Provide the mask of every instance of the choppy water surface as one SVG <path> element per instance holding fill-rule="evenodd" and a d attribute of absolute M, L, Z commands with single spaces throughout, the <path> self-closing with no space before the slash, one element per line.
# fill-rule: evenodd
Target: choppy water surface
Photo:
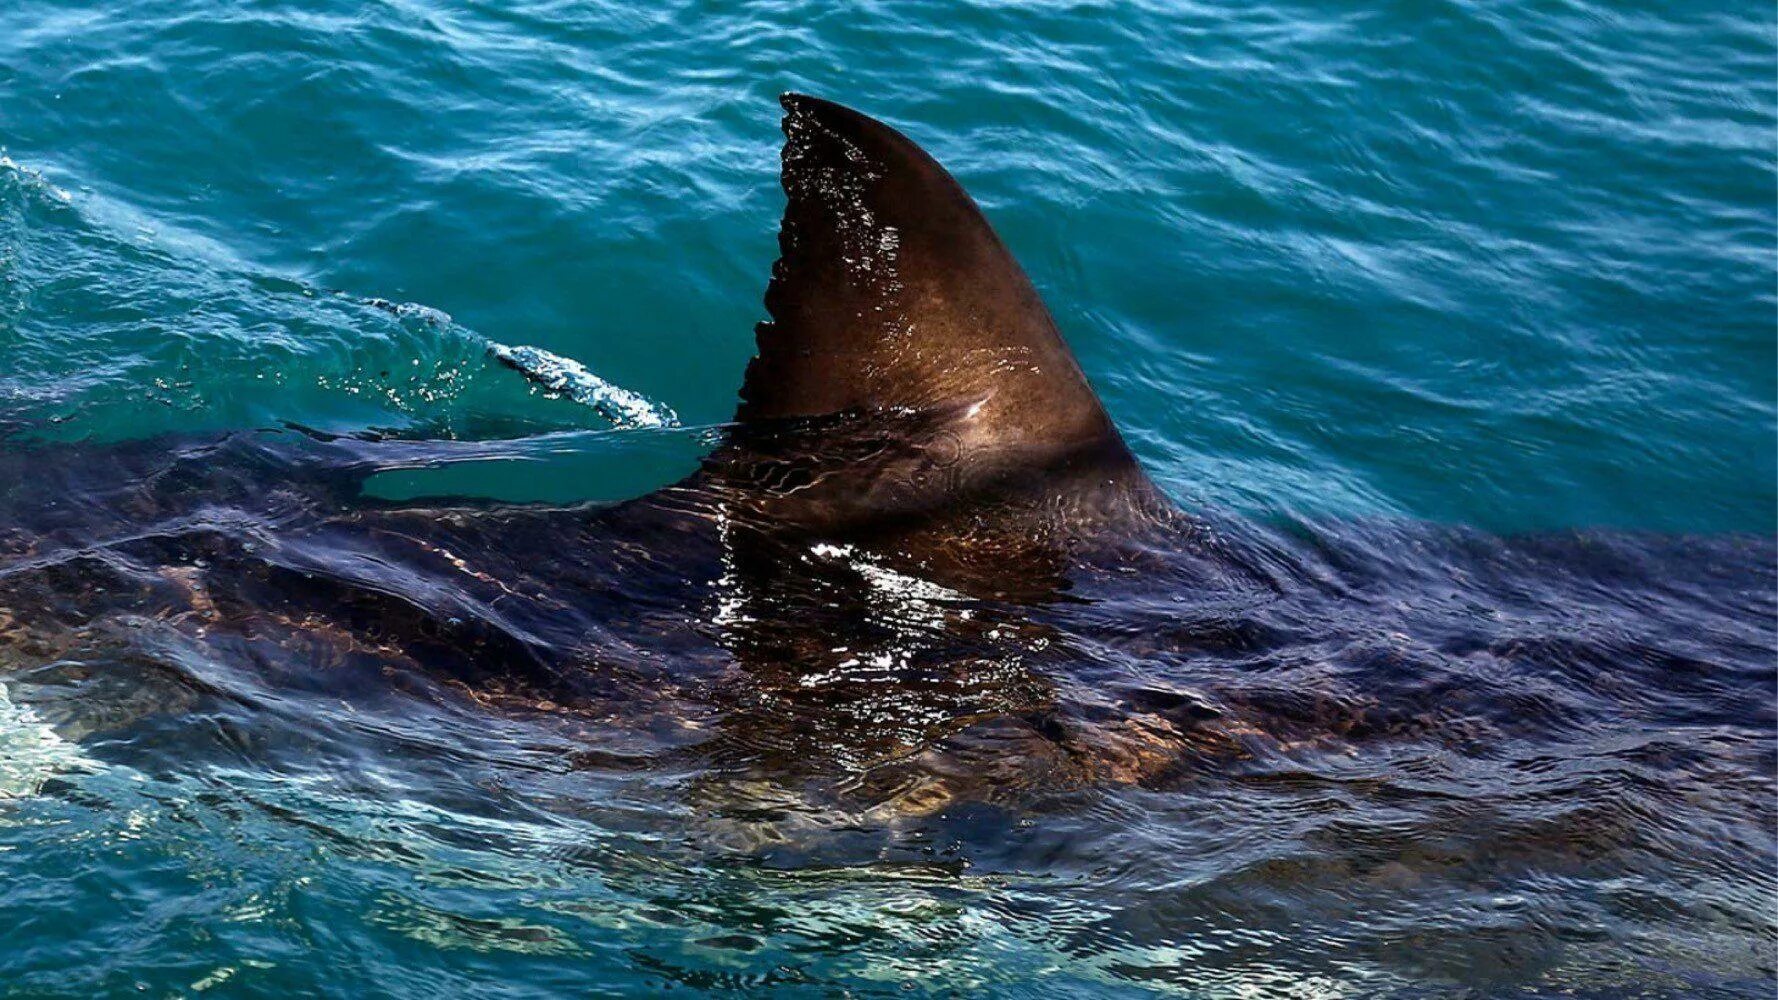
<path fill-rule="evenodd" d="M 532 4 L 263 5 L 16 2 L 0 10 L 0 900 L 0 994 L 542 996 L 679 990 L 1077 996 L 1770 995 L 1778 968 L 1774 860 L 1775 58 L 1773 12 L 1752 4 L 1404 3 L 1337 13 L 1320 6 L 755 6 Z M 752 544 L 609 506 L 685 475 L 730 414 L 775 243 L 778 91 L 839 98 L 900 125 L 954 169 L 1025 264 L 1143 462 L 1195 518 L 1077 568 L 1062 598 L 974 598 L 845 546 Z"/>

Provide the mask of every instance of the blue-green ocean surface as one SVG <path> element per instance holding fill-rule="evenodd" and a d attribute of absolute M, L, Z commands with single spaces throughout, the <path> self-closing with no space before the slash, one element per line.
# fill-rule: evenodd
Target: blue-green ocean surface
<path fill-rule="evenodd" d="M 0 16 L 0 450 L 106 449 L 248 429 L 461 444 L 464 460 L 385 467 L 367 489 L 391 503 L 438 496 L 562 504 L 631 498 L 686 474 L 731 415 L 777 245 L 780 92 L 800 90 L 856 106 L 913 136 L 968 187 L 1028 272 L 1143 466 L 1182 505 L 1299 538 L 1327 523 L 1506 535 L 1597 531 L 1767 560 L 1778 506 L 1778 17 L 1768 3 L 1565 0 L 1390 0 L 1381 4 L 606 2 L 7 0 Z M 1272 729 L 1241 780 L 1069 790 L 1067 801 L 810 818 L 782 787 L 709 785 L 694 761 L 605 745 L 588 765 L 600 721 L 477 716 L 475 700 L 357 701 L 245 682 L 182 631 L 96 647 L 36 641 L 1 648 L 0 996 L 580 996 L 747 990 L 770 995 L 1192 996 L 1771 995 L 1775 961 L 1771 712 L 1713 685 L 1733 649 L 1735 689 L 1770 689 L 1770 598 L 1758 576 L 1720 626 L 1672 609 L 1646 611 L 1674 628 L 1661 670 L 1692 671 L 1685 702 L 1630 691 L 1635 604 L 1596 656 L 1547 653 L 1586 629 L 1552 615 L 1513 704 L 1495 719 L 1475 686 L 1416 693 L 1503 739 L 1537 728 L 1537 753 L 1494 754 L 1490 737 L 1334 747 Z M 1525 643 L 1424 650 L 1378 624 L 1366 647 L 1488 663 L 1477 686 Z M 1161 598 L 1086 613 L 1096 624 L 1169 621 Z M 0 535 L 0 554 L 28 566 L 50 543 Z M 634 654 L 671 674 L 672 649 Z M 24 609 L 0 602 L 0 639 Z"/>

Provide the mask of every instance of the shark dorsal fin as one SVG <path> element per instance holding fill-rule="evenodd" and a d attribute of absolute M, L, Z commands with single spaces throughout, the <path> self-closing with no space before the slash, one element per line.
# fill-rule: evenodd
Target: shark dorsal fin
<path fill-rule="evenodd" d="M 978 448 L 1071 447 L 1117 441 L 1117 433 L 1029 280 L 967 193 L 937 162 L 901 133 L 865 115 L 826 101 L 793 94 L 784 96 L 782 183 L 788 199 L 779 234 L 781 253 L 764 299 L 771 319 L 757 327 L 758 352 L 747 371 L 736 420 L 741 423 L 851 411 L 953 411 L 970 417 L 961 443 Z"/>
<path fill-rule="evenodd" d="M 1014 550 L 1052 560 L 1059 544 L 1148 521 L 1167 505 L 1133 459 L 1027 277 L 969 196 L 943 168 L 901 133 L 862 114 L 819 99 L 786 94 L 782 180 L 787 199 L 779 237 L 781 252 L 764 299 L 771 318 L 757 327 L 757 354 L 748 367 L 734 427 L 725 445 L 708 457 L 697 481 L 720 495 L 729 512 L 828 534 L 865 533 L 921 556 L 922 566 L 973 551 L 993 567 L 1005 564 Z"/>

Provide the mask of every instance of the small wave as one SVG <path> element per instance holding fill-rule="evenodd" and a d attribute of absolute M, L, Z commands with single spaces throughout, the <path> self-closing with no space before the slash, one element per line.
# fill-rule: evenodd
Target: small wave
<path fill-rule="evenodd" d="M 679 419 L 671 409 L 632 391 L 606 381 L 577 361 L 531 346 L 511 346 L 490 341 L 488 350 L 496 359 L 521 373 L 548 392 L 565 395 L 577 402 L 590 407 L 622 429 L 679 426 Z"/>
<path fill-rule="evenodd" d="M 497 342 L 459 326 L 448 312 L 418 303 L 391 301 L 379 298 L 363 298 L 358 301 L 404 320 L 439 329 L 454 329 L 483 344 L 490 356 L 521 374 L 552 396 L 564 396 L 593 409 L 619 429 L 629 429 L 680 426 L 679 419 L 673 410 L 642 395 L 604 380 L 577 361 L 533 346 L 511 346 Z"/>
<path fill-rule="evenodd" d="M 18 163 L 5 154 L 0 152 L 0 175 L 6 175 L 15 178 L 26 188 L 61 204 L 67 205 L 72 203 L 72 197 L 67 191 L 49 181 L 38 171 Z"/>
<path fill-rule="evenodd" d="M 398 303 L 379 298 L 368 298 L 362 300 L 365 304 L 390 313 L 402 319 L 410 319 L 434 326 L 447 326 L 455 323 L 450 314 L 435 308 L 417 303 L 405 302 Z M 335 293 L 343 296 L 347 293 Z"/>

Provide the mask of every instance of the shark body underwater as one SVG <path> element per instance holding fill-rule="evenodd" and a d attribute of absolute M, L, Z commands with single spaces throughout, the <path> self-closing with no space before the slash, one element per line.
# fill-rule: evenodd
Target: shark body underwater
<path fill-rule="evenodd" d="M 1170 793 L 1416 748 L 1454 760 L 1543 759 L 1575 733 L 1713 730 L 1743 734 L 1696 751 L 1768 772 L 1773 544 L 1760 536 L 1687 537 L 1607 530 L 1504 537 L 1457 526 L 1401 523 L 1271 524 L 1177 508 L 1142 472 L 1024 273 L 961 186 L 908 138 L 869 117 L 811 97 L 785 97 L 781 247 L 734 422 L 693 476 L 622 504 L 560 506 L 370 500 L 359 486 L 373 472 L 448 461 L 487 446 L 265 431 L 84 446 L 16 442 L 0 455 L 0 664 L 15 693 L 78 738 L 218 704 L 247 715 L 350 702 L 356 717 L 428 712 L 520 720 L 566 737 L 565 768 L 690 776 L 702 812 L 772 829 L 794 814 L 907 823 L 970 803 L 1004 809 L 1120 787 Z M 1771 813 L 1760 794 L 1718 787 L 1724 810 Z M 130 673 L 154 695 L 104 696 L 105 671 Z"/>

